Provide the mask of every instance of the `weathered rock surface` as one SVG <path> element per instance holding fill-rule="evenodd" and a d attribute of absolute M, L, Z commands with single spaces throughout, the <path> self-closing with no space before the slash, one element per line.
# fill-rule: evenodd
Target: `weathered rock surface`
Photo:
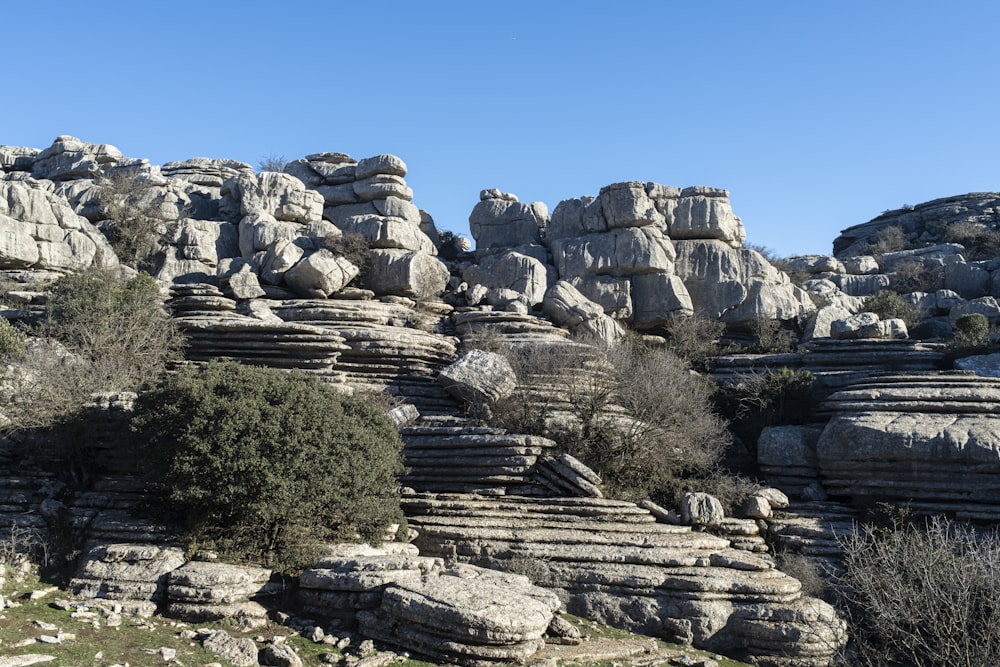
<path fill-rule="evenodd" d="M 517 381 L 514 371 L 503 355 L 482 350 L 469 350 L 452 364 L 440 372 L 438 378 L 442 385 L 453 395 L 469 403 L 483 403 L 490 404 L 507 397 L 516 389 Z"/>
<path fill-rule="evenodd" d="M 919 512 L 952 513 L 961 518 L 993 520 L 1000 516 L 1000 494 L 996 491 L 1000 472 L 1000 379 L 953 373 L 937 373 L 924 375 L 889 375 L 850 386 L 830 396 L 823 406 L 833 414 L 816 446 L 818 464 L 829 494 L 858 500 L 906 503 Z"/>
<path fill-rule="evenodd" d="M 727 540 L 683 527 L 657 523 L 650 513 L 628 502 L 594 499 L 542 499 L 419 495 L 403 497 L 408 518 L 420 533 L 417 543 L 423 553 L 526 573 L 543 586 L 557 590 L 570 612 L 646 633 L 720 650 L 744 645 L 760 664 L 778 664 L 790 658 L 800 665 L 821 665 L 830 659 L 832 648 L 844 642 L 844 624 L 826 603 L 801 597 L 799 582 L 773 569 L 770 559 L 731 549 Z"/>
<path fill-rule="evenodd" d="M 168 574 L 185 563 L 182 548 L 147 544 L 105 544 L 92 549 L 83 558 L 68 588 L 75 594 L 87 598 L 104 598 L 125 601 L 134 611 L 148 615 L 155 611 L 156 603 L 163 598 Z"/>

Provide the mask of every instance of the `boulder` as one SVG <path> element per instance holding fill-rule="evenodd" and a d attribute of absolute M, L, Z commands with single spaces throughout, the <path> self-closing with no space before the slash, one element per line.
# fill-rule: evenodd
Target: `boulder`
<path fill-rule="evenodd" d="M 734 248 L 741 248 L 747 235 L 740 219 L 733 214 L 727 193 L 722 196 L 715 194 L 723 191 L 715 191 L 710 195 L 696 194 L 690 189 L 686 189 L 676 204 L 673 213 L 673 219 L 669 226 L 669 233 L 672 239 L 714 239 L 724 242 Z"/>
<path fill-rule="evenodd" d="M 448 367 L 440 371 L 438 381 L 454 396 L 469 403 L 482 403 L 491 404 L 511 395 L 517 387 L 517 376 L 506 358 L 499 354 L 482 350 L 473 349 L 463 355 Z"/>
<path fill-rule="evenodd" d="M 819 309 L 810 319 L 803 334 L 803 340 L 811 340 L 817 338 L 827 338 L 831 337 L 831 329 L 834 323 L 840 321 L 845 321 L 852 317 L 853 313 L 849 310 L 837 305 L 830 305 Z"/>
<path fill-rule="evenodd" d="M 710 494 L 698 492 L 687 492 L 683 497 L 680 509 L 682 522 L 688 525 L 709 527 L 720 525 L 725 517 L 725 513 L 720 501 Z"/>
<path fill-rule="evenodd" d="M 864 312 L 831 323 L 830 332 L 831 337 L 838 340 L 879 339 L 907 338 L 907 329 L 905 323 L 899 319 L 892 319 L 881 321 L 876 313 Z"/>
<path fill-rule="evenodd" d="M 691 298 L 683 281 L 679 276 L 660 273 L 635 275 L 631 279 L 632 305 L 632 316 L 628 319 L 635 329 L 647 329 L 661 326 L 674 319 L 690 316 L 694 311 Z"/>
<path fill-rule="evenodd" d="M 959 370 L 969 371 L 983 377 L 995 377 L 1000 378 L 1000 353 L 991 353 L 993 354 L 975 355 L 956 359 L 954 363 L 955 368 Z"/>
<path fill-rule="evenodd" d="M 32 162 L 32 176 L 37 179 L 44 179 L 56 181 L 81 178 L 94 178 L 99 175 L 103 167 L 111 165 L 125 158 L 118 149 L 108 144 L 91 144 L 67 135 L 63 135 L 56 138 L 52 145 L 37 154 Z"/>
<path fill-rule="evenodd" d="M 517 250 L 506 250 L 483 258 L 478 264 L 470 265 L 462 274 L 462 279 L 470 285 L 482 285 L 489 288 L 509 289 L 523 295 L 528 304 L 532 306 L 540 304 L 547 289 L 556 281 L 554 268 L 540 260 Z"/>
<path fill-rule="evenodd" d="M 546 240 L 550 242 L 561 238 L 581 236 L 597 233 L 602 233 L 608 230 L 608 224 L 604 216 L 601 200 L 590 195 L 579 198 L 564 200 L 559 203 L 552 213 L 551 219 L 546 229 Z"/>
<path fill-rule="evenodd" d="M 371 265 L 366 276 L 366 286 L 378 294 L 397 295 L 420 299 L 435 297 L 444 289 L 450 276 L 448 269 L 439 259 L 427 253 L 393 249 L 372 249 L 371 254 Z"/>
<path fill-rule="evenodd" d="M 284 281 L 292 289 L 304 296 L 317 296 L 326 297 L 342 289 L 359 274 L 359 268 L 342 256 L 337 256 L 325 249 L 321 249 L 306 256 L 284 274 Z"/>
<path fill-rule="evenodd" d="M 780 263 L 783 270 L 790 273 L 797 272 L 809 274 L 832 273 L 844 273 L 848 272 L 843 263 L 835 257 L 823 255 L 804 255 L 783 258 Z M 851 273 L 866 273 L 866 271 L 851 271 Z M 878 268 L 876 263 L 875 268 Z"/>
<path fill-rule="evenodd" d="M 666 221 L 662 213 L 657 210 L 653 200 L 648 197 L 643 182 L 624 182 L 608 185 L 601 188 L 599 197 L 604 218 L 609 228 L 655 226 L 666 229 Z"/>
<path fill-rule="evenodd" d="M 470 230 L 476 242 L 477 253 L 484 255 L 497 249 L 504 249 L 527 244 L 539 244 L 541 240 L 541 230 L 545 227 L 548 217 L 543 205 L 530 205 L 501 198 L 486 198 L 477 203 L 469 217 Z"/>
<path fill-rule="evenodd" d="M 219 656 L 237 667 L 248 667 L 259 664 L 259 651 L 253 639 L 245 637 L 237 638 L 230 635 L 225 630 L 217 630 L 211 632 L 202 644 L 205 649 Z"/>

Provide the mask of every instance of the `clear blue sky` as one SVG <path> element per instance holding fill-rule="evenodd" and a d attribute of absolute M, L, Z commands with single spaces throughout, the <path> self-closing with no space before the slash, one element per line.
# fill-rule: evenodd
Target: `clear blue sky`
<path fill-rule="evenodd" d="M 359 158 L 390 151 L 407 161 L 416 204 L 432 213 L 441 228 L 468 234 L 467 218 L 482 188 L 495 187 L 554 207 L 561 199 L 595 193 L 605 184 L 625 180 L 648 180 L 679 186 L 699 184 L 727 188 L 752 244 L 768 246 L 781 255 L 828 251 L 840 229 L 866 221 L 886 209 L 968 191 L 1000 190 L 999 2 L 854 1 L 524 2 L 367 2 L 188 2 L 14 2 L 2 2 L 5 62 L 0 110 L 0 144 L 46 147 L 59 133 L 115 145 L 127 155 L 158 163 L 198 156 L 227 157 L 255 164 L 270 154 L 292 159 L 318 151 L 342 151 Z"/>

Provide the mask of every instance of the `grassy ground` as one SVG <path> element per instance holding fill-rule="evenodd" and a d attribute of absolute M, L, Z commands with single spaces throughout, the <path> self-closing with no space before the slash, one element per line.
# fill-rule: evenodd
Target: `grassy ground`
<path fill-rule="evenodd" d="M 94 614 L 74 614 L 74 609 L 59 609 L 61 600 L 75 601 L 65 593 L 30 576 L 19 582 L 7 581 L 0 593 L 10 606 L 0 611 L 0 667 L 19 663 L 8 662 L 16 656 L 42 655 L 53 657 L 40 665 L 74 667 L 108 667 L 115 665 L 134 667 L 162 667 L 167 664 L 190 666 L 226 662 L 206 649 L 190 635 L 192 630 L 224 630 L 236 637 L 249 637 L 261 642 L 281 635 L 291 645 L 307 667 L 328 664 L 331 655 L 351 654 L 351 646 L 343 652 L 328 644 L 313 642 L 287 627 L 274 623 L 250 630 L 242 630 L 225 621 L 193 625 L 161 617 L 139 618 L 122 615 L 118 626 L 116 617 L 93 607 L 88 610 Z M 739 667 L 745 664 L 684 647 L 676 646 L 567 615 L 567 620 L 576 625 L 585 639 L 577 645 L 547 645 L 533 662 L 548 667 L 583 665 L 590 666 L 684 664 L 671 662 L 682 656 L 690 656 L 690 664 L 698 664 L 707 658 L 716 660 L 721 667 Z M 405 667 L 430 667 L 430 663 L 410 659 L 401 664 Z M 60 638 L 59 643 L 45 643 L 43 637 Z"/>

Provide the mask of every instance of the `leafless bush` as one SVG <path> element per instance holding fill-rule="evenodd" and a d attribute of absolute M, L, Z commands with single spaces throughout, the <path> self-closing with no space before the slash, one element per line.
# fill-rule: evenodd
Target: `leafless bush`
<path fill-rule="evenodd" d="M 904 250 L 908 248 L 909 238 L 903 228 L 898 225 L 892 225 L 882 229 L 876 234 L 874 239 L 870 244 L 870 253 L 877 256 L 884 254 Z"/>
<path fill-rule="evenodd" d="M 896 263 L 890 276 L 891 289 L 899 294 L 907 294 L 913 292 L 932 292 L 941 288 L 943 284 L 943 271 L 941 267 L 927 266 L 919 259 L 911 259 Z"/>
<path fill-rule="evenodd" d="M 258 164 L 258 172 L 282 172 L 287 164 L 286 158 L 282 155 L 273 153 L 261 158 Z"/>
<path fill-rule="evenodd" d="M 495 414 L 505 427 L 554 437 L 562 447 L 600 472 L 609 491 L 618 497 L 672 499 L 680 478 L 705 473 L 716 464 L 731 439 L 724 422 L 712 410 L 710 400 L 713 388 L 709 380 L 692 372 L 687 364 L 670 350 L 648 348 L 640 344 L 626 342 L 607 350 L 581 345 L 524 348 L 508 356 L 519 377 L 520 393 L 498 405 Z"/>
<path fill-rule="evenodd" d="M 981 532 L 969 526 L 936 517 L 921 525 L 913 526 L 897 523 L 887 528 L 860 529 L 840 540 L 845 553 L 846 570 L 841 582 L 848 601 L 848 609 L 857 655 L 852 664 L 875 665 L 1000 665 L 1000 537 L 995 531 Z"/>
<path fill-rule="evenodd" d="M 668 341 L 670 347 L 676 355 L 691 364 L 698 365 L 704 362 L 706 358 L 725 353 L 719 341 L 725 330 L 725 325 L 720 321 L 696 313 L 688 317 L 673 319 L 666 326 Z"/>
<path fill-rule="evenodd" d="M 764 317 L 756 317 L 751 324 L 751 331 L 754 335 L 756 351 L 764 353 L 780 353 L 789 352 L 793 349 L 795 342 L 795 335 L 793 331 L 782 327 L 781 322 L 775 319 Z"/>
<path fill-rule="evenodd" d="M 984 224 L 968 221 L 951 224 L 946 230 L 944 239 L 948 242 L 962 244 L 966 249 L 963 254 L 967 260 L 972 261 L 989 260 L 1000 256 L 1000 229 L 993 229 Z"/>

